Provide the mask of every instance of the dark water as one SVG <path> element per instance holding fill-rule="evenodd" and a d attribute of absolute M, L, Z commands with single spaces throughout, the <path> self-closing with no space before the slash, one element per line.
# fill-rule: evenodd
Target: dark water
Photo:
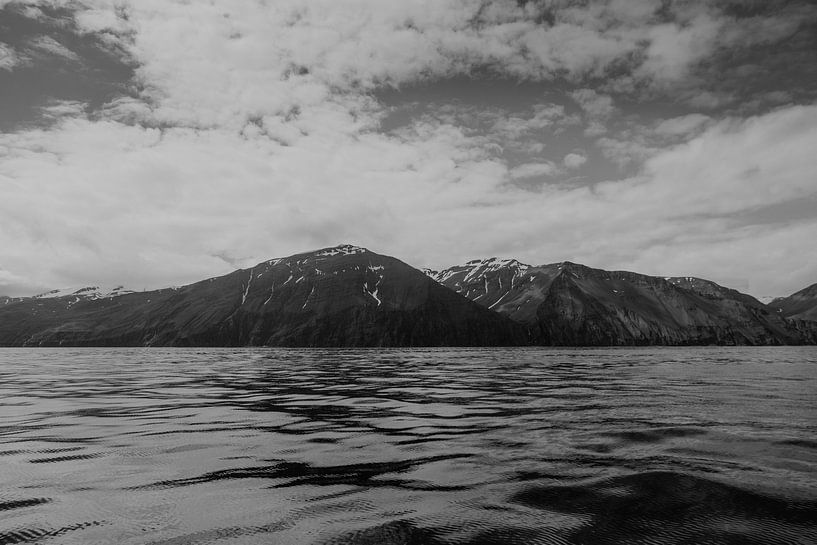
<path fill-rule="evenodd" d="M 607 543 L 772 544 L 817 543 L 817 348 L 593 349 L 589 350 L 272 350 L 50 349 L 0 350 L 0 544 L 37 542 L 83 544 L 212 544 L 243 543 L 406 544 Z"/>

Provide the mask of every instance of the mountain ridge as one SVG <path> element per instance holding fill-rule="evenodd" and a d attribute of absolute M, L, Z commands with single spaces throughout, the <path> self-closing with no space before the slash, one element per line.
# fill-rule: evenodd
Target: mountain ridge
<path fill-rule="evenodd" d="M 769 306 L 774 309 L 786 318 L 798 320 L 817 321 L 817 282 L 786 297 L 778 298 L 769 303 Z"/>
<path fill-rule="evenodd" d="M 508 259 L 488 258 L 469 262 L 431 273 L 436 280 L 479 303 L 537 330 L 536 344 L 577 345 L 658 344 L 798 344 L 814 338 L 809 324 L 794 324 L 774 315 L 767 306 L 750 296 L 706 280 L 693 277 L 655 277 L 627 271 L 606 271 L 567 261 L 533 266 Z"/>
<path fill-rule="evenodd" d="M 27 298 L 0 298 L 0 346 L 248 346 L 434 346 L 587 345 L 795 344 L 817 343 L 817 323 L 794 313 L 793 319 L 748 295 L 697 277 L 656 277 L 628 271 L 607 271 L 568 261 L 532 266 L 513 259 L 476 259 L 440 271 L 418 270 L 394 257 L 378 254 L 356 245 L 344 244 L 262 261 L 251 267 L 179 287 L 140 292 L 88 288 L 64 294 L 58 291 Z M 800 307 L 812 299 L 799 297 Z"/>
<path fill-rule="evenodd" d="M 41 346 L 123 345 L 128 346 L 233 346 L 256 345 L 289 346 L 457 346 L 523 344 L 527 333 L 511 320 L 495 314 L 443 287 L 419 271 L 398 260 L 351 245 L 342 245 L 261 262 L 251 267 L 176 288 L 124 294 L 115 297 L 74 301 L 70 297 L 28 298 L 0 307 L 0 344 L 8 346 L 30 345 Z"/>

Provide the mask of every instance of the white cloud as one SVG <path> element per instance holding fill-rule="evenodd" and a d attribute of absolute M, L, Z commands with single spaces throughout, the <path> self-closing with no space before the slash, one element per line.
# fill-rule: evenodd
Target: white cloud
<path fill-rule="evenodd" d="M 475 26 L 476 3 L 288 0 L 266 4 L 230 2 L 188 3 L 147 0 L 125 4 L 94 0 L 95 10 L 77 18 L 86 31 L 122 33 L 121 44 L 136 59 L 140 97 L 112 101 L 91 119 L 84 118 L 80 104 L 53 104 L 54 128 L 0 134 L 0 247 L 4 248 L 0 290 L 21 290 L 20 277 L 33 288 L 124 283 L 135 289 L 183 283 L 232 269 L 219 255 L 237 256 L 242 264 L 345 241 L 356 242 L 416 264 L 440 266 L 482 255 L 505 253 L 533 263 L 571 259 L 599 266 L 640 269 L 649 272 L 724 277 L 727 270 L 749 270 L 750 282 L 765 293 L 780 293 L 773 285 L 817 276 L 817 265 L 801 256 L 812 221 L 764 228 L 737 226 L 735 215 L 816 193 L 812 176 L 817 106 L 787 108 L 749 120 L 707 121 L 702 116 L 670 119 L 654 127 L 659 135 L 686 135 L 687 143 L 659 149 L 651 133 L 621 133 L 597 140 L 601 150 L 616 162 L 642 167 L 634 178 L 586 186 L 547 185 L 532 193 L 506 180 L 557 174 L 559 167 L 542 159 L 510 168 L 497 157 L 497 146 L 512 143 L 542 151 L 545 145 L 531 136 L 539 131 L 554 134 L 577 122 L 559 106 L 543 102 L 528 116 L 484 117 L 490 132 L 469 131 L 453 118 L 421 119 L 389 136 L 375 131 L 384 112 L 368 92 L 380 84 L 399 86 L 425 79 L 465 74 L 488 63 L 511 76 L 546 80 L 558 73 L 575 82 L 584 74 L 597 75 L 636 52 L 644 51 L 647 59 L 638 76 L 663 82 L 680 77 L 718 43 L 711 30 L 720 24 L 698 13 L 676 27 L 655 26 L 648 4 L 613 3 L 595 19 L 564 13 L 552 28 L 534 24 L 517 3 L 488 5 Z M 597 130 L 617 113 L 612 97 L 584 87 L 573 96 Z M 763 262 L 767 245 L 774 245 L 777 270 L 796 271 L 780 281 Z M 560 158 L 566 168 L 577 168 L 585 156 L 574 151 Z M 552 160 L 582 143 L 571 144 Z"/>
<path fill-rule="evenodd" d="M 75 117 L 84 115 L 85 110 L 87 106 L 85 103 L 77 101 L 53 101 L 41 108 L 41 113 L 47 117 L 53 119 L 57 119 L 63 117 Z"/>
<path fill-rule="evenodd" d="M 503 140 L 508 139 L 518 139 L 526 133 L 547 129 L 558 130 L 568 125 L 575 123 L 575 119 L 565 114 L 563 106 L 548 104 L 539 104 L 534 107 L 530 115 L 523 117 L 506 115 L 502 112 L 496 112 L 493 124 L 490 128 L 490 133 Z"/>
<path fill-rule="evenodd" d="M 669 244 L 654 244 L 628 259 L 620 261 L 620 266 L 661 276 L 665 275 L 680 276 L 689 275 L 723 281 L 729 287 L 746 291 L 758 297 L 765 295 L 785 296 L 814 283 L 817 270 L 817 259 L 812 252 L 803 252 L 803 247 L 810 247 L 817 228 L 817 221 L 811 220 L 795 223 L 783 223 L 770 226 L 750 226 L 743 228 L 726 229 L 720 237 L 715 233 L 693 234 L 675 237 Z M 729 281 L 740 277 L 745 285 L 741 286 Z"/>
<path fill-rule="evenodd" d="M 631 132 L 620 135 L 622 136 L 618 138 L 604 137 L 598 139 L 596 143 L 604 156 L 609 159 L 622 168 L 635 164 L 637 165 L 657 151 L 658 150 L 647 143 L 645 135 Z"/>
<path fill-rule="evenodd" d="M 21 62 L 21 61 L 15 50 L 6 44 L 0 42 L 0 70 L 11 70 Z"/>
<path fill-rule="evenodd" d="M 526 163 L 513 168 L 509 172 L 509 176 L 514 179 L 528 178 L 546 176 L 552 176 L 555 174 L 559 173 L 559 169 L 554 164 L 547 162 L 542 163 Z"/>
<path fill-rule="evenodd" d="M 68 60 L 75 61 L 79 61 L 79 58 L 76 53 L 72 51 L 62 44 L 49 36 L 40 36 L 34 39 L 33 39 L 28 42 L 29 50 L 32 49 L 39 52 L 61 57 Z"/>
<path fill-rule="evenodd" d="M 585 88 L 580 88 L 571 92 L 570 96 L 581 108 L 585 115 L 587 122 L 584 132 L 585 136 L 590 137 L 600 136 L 608 131 L 607 124 L 609 120 L 617 111 L 612 97 L 608 95 L 599 93 L 593 89 Z"/>
<path fill-rule="evenodd" d="M 563 162 L 566 167 L 573 169 L 581 167 L 587 160 L 586 156 L 582 154 L 573 153 L 569 153 L 564 157 Z"/>
<path fill-rule="evenodd" d="M 510 113 L 507 109 L 498 107 L 481 107 L 454 103 L 431 108 L 430 112 L 417 116 L 414 120 L 409 122 L 408 128 L 399 129 L 397 134 L 406 134 L 412 138 L 427 130 L 439 130 L 442 126 L 459 133 L 470 149 L 478 149 L 486 156 L 504 157 L 514 163 L 520 162 L 520 154 L 527 156 L 527 160 L 536 160 L 547 147 L 542 140 L 559 134 L 579 122 L 575 115 L 566 114 L 562 105 L 537 103 L 525 110 L 521 110 Z"/>
<path fill-rule="evenodd" d="M 581 107 L 588 116 L 594 119 L 605 119 L 611 116 L 616 110 L 612 99 L 609 95 L 601 94 L 592 89 L 586 88 L 582 88 L 570 92 L 571 96 Z"/>
<path fill-rule="evenodd" d="M 197 5 L 151 0 L 127 3 L 122 10 L 111 0 L 94 0 L 93 8 L 81 12 L 76 19 L 85 31 L 125 36 L 120 43 L 139 63 L 138 76 L 147 89 L 144 96 L 157 106 L 150 111 L 155 122 L 205 127 L 242 124 L 247 116 L 277 115 L 298 104 L 302 109 L 329 100 L 360 99 L 357 91 L 384 85 L 399 86 L 419 80 L 468 74 L 488 64 L 512 77 L 545 80 L 564 75 L 577 80 L 588 74 L 601 75 L 613 65 L 619 65 L 644 46 L 646 31 L 637 23 L 647 6 L 626 9 L 617 4 L 599 15 L 602 19 L 626 12 L 635 18 L 624 26 L 600 27 L 597 19 L 571 19 L 569 10 L 558 12 L 564 21 L 549 27 L 537 24 L 529 12 L 538 8 L 500 1 L 482 4 L 453 1 L 445 2 L 356 0 L 349 2 L 283 0 L 267 4 L 240 4 L 223 0 Z M 52 42 L 49 49 L 69 53 Z"/>
<path fill-rule="evenodd" d="M 817 107 L 797 107 L 742 122 L 719 123 L 687 143 L 654 154 L 640 177 L 590 188 L 545 187 L 535 194 L 501 183 L 510 176 L 547 175 L 553 165 L 527 165 L 511 170 L 488 156 L 470 137 L 450 125 L 423 125 L 394 138 L 371 132 L 311 131 L 290 148 L 264 137 L 249 139 L 227 130 L 153 129 L 80 119 L 63 121 L 58 129 L 0 136 L 7 157 L 0 166 L 0 244 L 4 249 L 4 268 L 17 277 L 25 275 L 38 287 L 122 282 L 136 288 L 186 282 L 231 269 L 217 254 L 242 256 L 246 265 L 274 256 L 348 240 L 396 255 L 418 265 L 438 265 L 489 253 L 514 252 L 519 258 L 535 262 L 572 259 L 593 265 L 638 268 L 647 272 L 684 273 L 684 263 L 695 264 L 697 274 L 723 277 L 727 269 L 747 271 L 752 285 L 765 292 L 778 293 L 765 265 L 754 271 L 767 251 L 763 245 L 773 241 L 782 257 L 777 269 L 800 271 L 789 280 L 816 273 L 803 264 L 802 249 L 808 245 L 803 224 L 780 225 L 771 230 L 734 226 L 730 219 L 737 213 L 814 194 L 812 150 L 817 143 Z M 666 260 L 668 248 L 682 248 L 686 257 Z M 716 251 L 731 244 L 743 249 L 742 253 Z M 558 235 L 542 239 L 542 231 Z"/>
<path fill-rule="evenodd" d="M 649 45 L 646 50 L 646 58 L 637 73 L 649 79 L 655 79 L 659 84 L 673 82 L 687 75 L 689 68 L 712 51 L 715 46 L 718 33 L 721 27 L 720 21 L 712 18 L 707 15 L 702 15 L 683 26 L 677 23 L 669 23 L 652 27 L 648 32 Z"/>
<path fill-rule="evenodd" d="M 629 33 L 607 33 L 571 24 L 559 24 L 547 29 L 540 27 L 533 28 L 524 34 L 521 41 L 533 57 L 538 60 L 545 72 L 552 73 L 562 70 L 573 76 L 591 75 L 600 76 L 608 66 L 618 59 L 637 49 L 638 45 L 634 35 Z"/>
<path fill-rule="evenodd" d="M 667 152 L 659 153 L 647 160 L 644 172 L 661 182 L 654 185 L 654 197 L 673 205 L 670 215 L 693 207 L 698 213 L 726 214 L 794 199 L 817 192 L 817 185 L 807 173 L 806 166 L 809 161 L 809 151 L 817 141 L 817 106 L 795 106 L 745 120 L 727 120 L 717 124 L 698 137 Z"/>

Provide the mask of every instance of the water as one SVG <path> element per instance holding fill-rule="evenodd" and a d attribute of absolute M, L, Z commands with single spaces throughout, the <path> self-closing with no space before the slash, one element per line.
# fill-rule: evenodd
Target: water
<path fill-rule="evenodd" d="M 817 544 L 817 348 L 593 349 L 286 350 L 274 349 L 0 349 L 0 543 L 137 544 L 318 543 L 322 544 L 691 543 Z"/>

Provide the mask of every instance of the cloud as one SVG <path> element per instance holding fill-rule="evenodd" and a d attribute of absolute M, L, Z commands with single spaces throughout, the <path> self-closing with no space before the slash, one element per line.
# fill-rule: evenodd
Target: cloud
<path fill-rule="evenodd" d="M 29 294 L 33 287 L 36 291 L 36 288 L 31 283 L 29 279 L 11 273 L 0 268 L 0 288 L 9 293 L 15 293 L 19 292 Z"/>
<path fill-rule="evenodd" d="M 421 124 L 394 136 L 368 132 L 338 130 L 355 122 L 350 116 L 331 132 L 310 126 L 293 147 L 262 136 L 248 140 L 231 130 L 162 129 L 67 118 L 54 130 L 1 135 L 0 144 L 7 154 L 0 168 L 0 243 L 4 248 L 4 268 L 18 277 L 25 273 L 37 287 L 81 284 L 92 276 L 97 283 L 123 282 L 134 288 L 187 282 L 230 269 L 217 255 L 247 256 L 244 265 L 296 251 L 349 240 L 396 255 L 418 265 L 439 265 L 488 253 L 505 253 L 533 262 L 572 259 L 599 266 L 638 267 L 647 272 L 683 273 L 683 263 L 695 263 L 701 276 L 738 269 L 750 271 L 764 259 L 763 243 L 773 240 L 787 257 L 778 268 L 801 266 L 796 248 L 807 244 L 805 224 L 777 225 L 767 232 L 730 221 L 734 214 L 814 194 L 812 150 L 817 143 L 817 107 L 794 107 L 744 121 L 730 120 L 718 123 L 686 143 L 653 154 L 638 177 L 598 185 L 594 188 L 545 186 L 538 194 L 501 183 L 510 176 L 546 175 L 554 167 L 546 163 L 521 166 L 511 170 L 488 155 L 467 134 L 448 124 Z M 752 283 L 767 292 L 776 285 L 760 273 L 748 273 Z M 684 248 L 686 260 L 667 261 L 664 248 Z M 729 244 L 739 245 L 745 253 L 714 251 Z M 319 118 L 330 126 L 340 113 L 330 111 Z"/>
<path fill-rule="evenodd" d="M 620 138 L 603 137 L 596 140 L 596 144 L 601 151 L 603 155 L 617 165 L 621 169 L 634 165 L 640 165 L 642 161 L 654 154 L 658 150 L 649 144 L 645 134 L 631 132 L 623 134 Z"/>
<path fill-rule="evenodd" d="M 611 116 L 616 110 L 612 98 L 608 95 L 601 94 L 592 89 L 587 88 L 575 89 L 570 94 L 571 96 L 587 115 L 592 118 L 605 119 Z"/>
<path fill-rule="evenodd" d="M 713 120 L 705 115 L 695 113 L 663 120 L 658 123 L 654 130 L 657 135 L 671 137 L 685 136 L 698 131 L 709 122 Z"/>
<path fill-rule="evenodd" d="M 570 10 L 555 11 L 556 22 L 550 27 L 536 22 L 544 7 L 500 1 L 477 4 L 454 2 L 382 2 L 374 0 L 359 0 L 352 5 L 324 0 L 307 4 L 293 0 L 264 4 L 238 4 L 221 0 L 198 6 L 146 0 L 121 5 L 97 0 L 91 9 L 80 10 L 74 19 L 81 30 L 119 38 L 118 44 L 139 62 L 138 79 L 143 90 L 142 98 L 156 107 L 151 109 L 152 122 L 203 127 L 243 124 L 247 117 L 282 114 L 296 105 L 303 110 L 330 98 L 339 102 L 361 100 L 359 91 L 462 75 L 485 69 L 510 77 L 547 81 L 564 75 L 575 80 L 605 74 L 608 69 L 624 66 L 643 46 L 648 36 L 635 20 L 606 27 L 597 20 L 571 18 Z M 42 42 L 37 46 L 56 54 L 71 55 L 60 43 Z M 627 10 L 616 3 L 599 17 L 606 18 L 616 13 L 644 11 L 645 7 Z"/>
<path fill-rule="evenodd" d="M 573 169 L 580 167 L 587 162 L 587 158 L 585 155 L 576 153 L 569 153 L 564 157 L 563 162 L 566 167 Z"/>
<path fill-rule="evenodd" d="M 684 98 L 688 104 L 694 108 L 708 110 L 713 110 L 720 109 L 726 106 L 733 104 L 738 98 L 735 94 L 727 92 L 721 92 L 703 91 L 695 89 L 685 94 Z"/>
<path fill-rule="evenodd" d="M 48 36 L 38 36 L 28 42 L 27 46 L 29 51 L 34 51 L 43 54 L 61 57 L 70 61 L 79 62 L 80 59 L 78 55 L 56 40 Z"/>
<path fill-rule="evenodd" d="M 0 136 L 6 156 L 0 168 L 0 185 L 5 196 L 0 206 L 0 230 L 6 269 L 29 273 L 31 285 L 46 286 L 118 281 L 136 288 L 182 283 L 230 270 L 216 254 L 248 256 L 246 264 L 278 255 L 350 240 L 388 249 L 394 237 L 417 230 L 418 236 L 433 236 L 422 219 L 439 220 L 448 210 L 466 208 L 501 183 L 507 171 L 503 165 L 484 158 L 483 150 L 470 146 L 468 137 L 450 126 L 418 126 L 416 136 L 390 137 L 308 127 L 294 147 L 260 135 L 249 140 L 230 130 L 160 129 L 67 117 L 55 128 Z M 319 120 L 332 124 L 331 110 Z M 416 210 L 427 210 L 426 219 L 414 214 Z M 353 127 L 351 117 L 340 125 Z"/>
<path fill-rule="evenodd" d="M 508 116 L 503 112 L 495 112 L 493 122 L 489 132 L 501 139 L 516 139 L 528 133 L 545 129 L 550 129 L 557 131 L 576 122 L 576 119 L 565 114 L 564 108 L 560 105 L 550 104 L 538 104 L 533 107 L 531 114 L 523 117 L 517 116 Z"/>
<path fill-rule="evenodd" d="M 21 60 L 13 48 L 0 42 L 0 70 L 4 70 L 11 71 L 16 65 L 20 64 Z"/>
<path fill-rule="evenodd" d="M 81 100 L 46 105 L 55 126 L 0 134 L 0 246 L 4 247 L 0 291 L 44 288 L 91 283 L 123 283 L 134 289 L 184 283 L 231 270 L 224 256 L 243 266 L 310 248 L 350 241 L 393 254 L 413 264 L 439 266 L 483 255 L 504 254 L 535 263 L 571 259 L 593 265 L 660 273 L 723 276 L 727 270 L 743 269 L 765 294 L 817 273 L 817 265 L 802 256 L 812 219 L 760 227 L 735 220 L 741 214 L 812 195 L 816 106 L 788 106 L 745 120 L 680 111 L 661 121 L 620 121 L 628 104 L 638 104 L 642 88 L 714 101 L 727 96 L 721 89 L 702 94 L 681 85 L 714 50 L 756 42 L 742 33 L 721 35 L 733 23 L 714 8 L 658 16 L 649 3 L 617 2 L 545 12 L 532 3 L 334 1 L 254 3 L 89 0 L 75 18 L 80 32 L 101 33 L 134 61 L 133 97 L 115 99 L 87 114 Z M 488 75 L 542 82 L 543 94 L 530 109 L 448 108 L 426 114 L 391 132 L 378 132 L 385 112 L 372 91 L 462 76 Z M 508 181 L 561 174 L 559 166 L 599 170 L 596 153 L 576 153 L 592 143 L 581 139 L 580 119 L 561 86 L 582 110 L 586 136 L 605 135 L 595 141 L 605 157 L 628 168 L 627 178 L 582 185 L 546 184 L 534 191 Z M 626 81 L 635 90 L 628 96 L 594 86 L 595 78 Z M 37 40 L 38 49 L 72 62 L 70 52 L 61 42 Z M 773 245 L 785 278 L 772 276 L 765 245 Z M 553 157 L 505 157 L 523 151 L 534 154 L 553 149 Z M 544 142 L 542 136 L 564 135 L 563 149 Z M 543 90 L 562 91 L 559 102 Z"/>
<path fill-rule="evenodd" d="M 712 127 L 695 139 L 652 157 L 645 163 L 645 172 L 661 182 L 654 186 L 654 197 L 673 204 L 673 211 L 686 210 L 685 203 L 700 213 L 724 214 L 799 198 L 817 192 L 817 188 L 805 171 L 809 147 L 817 142 L 817 106 L 795 106 L 745 120 L 725 120 Z"/>
<path fill-rule="evenodd" d="M 559 169 L 554 164 L 547 162 L 549 163 L 526 163 L 513 168 L 509 172 L 509 176 L 514 179 L 527 178 L 546 176 L 551 176 L 558 173 Z"/>
<path fill-rule="evenodd" d="M 584 113 L 587 121 L 584 134 L 589 137 L 599 136 L 608 132 L 607 122 L 617 111 L 612 97 L 608 95 L 599 93 L 593 89 L 585 88 L 580 88 L 571 92 L 570 96 L 580 107 Z"/>
<path fill-rule="evenodd" d="M 710 53 L 714 46 L 721 26 L 719 21 L 703 14 L 683 26 L 677 23 L 672 23 L 653 26 L 647 33 L 649 44 L 645 52 L 645 59 L 637 71 L 635 75 L 646 77 L 661 84 L 677 81 L 687 75 L 689 68 Z"/>
<path fill-rule="evenodd" d="M 87 104 L 79 101 L 52 101 L 41 108 L 41 113 L 46 117 L 53 120 L 63 117 L 76 117 L 83 116 L 87 108 Z"/>
<path fill-rule="evenodd" d="M 564 23 L 547 29 L 539 27 L 530 30 L 523 35 L 521 42 L 533 58 L 538 61 L 544 73 L 551 74 L 561 71 L 574 77 L 589 75 L 599 76 L 604 74 L 607 68 L 618 59 L 627 55 L 636 49 L 638 45 L 633 33 L 606 33 L 576 25 Z"/>
<path fill-rule="evenodd" d="M 536 103 L 524 108 L 517 106 L 512 112 L 506 107 L 488 107 L 457 103 L 438 105 L 432 105 L 405 125 L 391 130 L 395 134 L 408 138 L 415 138 L 430 131 L 446 130 L 458 133 L 461 144 L 479 152 L 483 157 L 491 157 L 517 165 L 521 163 L 541 163 L 541 156 L 547 147 L 543 141 L 562 133 L 580 122 L 577 116 L 566 113 L 562 105 L 547 103 Z M 551 174 L 558 172 L 554 169 Z"/>
<path fill-rule="evenodd" d="M 150 120 L 154 118 L 152 109 L 150 105 L 144 101 L 133 97 L 120 97 L 110 101 L 102 106 L 99 111 L 99 116 L 104 119 L 112 120 L 131 125 L 143 123 L 150 124 Z"/>

